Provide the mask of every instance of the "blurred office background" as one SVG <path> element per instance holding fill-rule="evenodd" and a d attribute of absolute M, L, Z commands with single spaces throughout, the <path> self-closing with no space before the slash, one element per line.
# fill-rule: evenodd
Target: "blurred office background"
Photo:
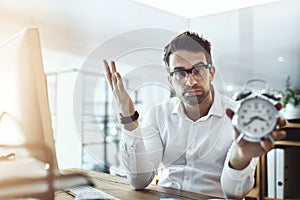
<path fill-rule="evenodd" d="M 39 28 L 43 53 L 44 68 L 47 75 L 51 114 L 58 159 L 60 168 L 80 167 L 102 171 L 108 171 L 111 166 L 117 171 L 121 167 L 119 162 L 118 143 L 120 135 L 120 128 L 118 112 L 109 87 L 106 83 L 103 71 L 102 59 L 116 60 L 118 69 L 124 77 L 124 81 L 142 117 L 149 107 L 166 99 L 171 95 L 162 61 L 163 47 L 175 36 L 183 31 L 190 30 L 201 34 L 212 42 L 213 62 L 217 69 L 215 85 L 223 93 L 231 97 L 243 88 L 245 81 L 254 78 L 263 79 L 269 83 L 272 90 L 283 90 L 288 75 L 295 87 L 300 87 L 300 10 L 300 1 L 296 0 L 247 0 L 234 0 L 224 1 L 218 0 L 178 1 L 160 1 L 166 3 L 159 8 L 155 5 L 151 5 L 133 0 L 78 0 L 72 1 L 60 0 L 0 0 L 0 44 L 11 36 L 28 26 L 34 26 Z M 176 10 L 165 10 L 173 8 Z"/>

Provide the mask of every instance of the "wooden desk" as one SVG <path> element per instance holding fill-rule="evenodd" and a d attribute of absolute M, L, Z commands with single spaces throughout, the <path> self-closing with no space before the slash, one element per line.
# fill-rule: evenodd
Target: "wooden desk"
<path fill-rule="evenodd" d="M 87 176 L 95 183 L 95 187 L 111 195 L 123 200 L 142 200 L 140 199 L 147 200 L 158 200 L 161 198 L 177 198 L 181 200 L 190 200 L 195 199 L 193 200 L 207 199 L 214 198 L 211 197 L 195 193 L 168 188 L 162 187 L 155 185 L 149 185 L 146 189 L 139 191 L 134 190 L 128 183 L 127 179 L 99 172 L 91 171 L 80 169 L 69 169 L 61 172 L 63 175 L 66 174 L 79 173 Z M 55 194 L 55 200 L 73 200 L 74 198 L 70 195 L 62 191 L 57 191 Z"/>

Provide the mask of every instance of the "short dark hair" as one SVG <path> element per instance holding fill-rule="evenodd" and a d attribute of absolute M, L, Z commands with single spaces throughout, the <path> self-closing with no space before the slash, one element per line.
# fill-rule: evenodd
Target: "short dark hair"
<path fill-rule="evenodd" d="M 197 33 L 189 32 L 191 31 L 186 31 L 179 35 L 174 38 L 164 49 L 164 54 L 163 61 L 165 62 L 168 71 L 170 70 L 169 65 L 169 58 L 171 54 L 179 50 L 184 50 L 196 52 L 200 52 L 198 51 L 204 52 L 206 59 L 208 63 L 206 64 L 212 64 L 211 51 L 211 44 L 208 40 L 201 36 L 200 37 Z"/>

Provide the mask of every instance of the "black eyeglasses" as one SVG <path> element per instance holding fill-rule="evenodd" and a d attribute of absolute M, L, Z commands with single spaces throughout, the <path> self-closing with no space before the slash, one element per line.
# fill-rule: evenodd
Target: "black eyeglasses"
<path fill-rule="evenodd" d="M 194 65 L 192 68 L 188 69 L 182 69 L 176 70 L 172 72 L 170 72 L 170 76 L 173 76 L 177 82 L 183 83 L 181 82 L 186 82 L 188 77 L 188 74 L 192 74 L 194 78 L 198 80 L 202 79 L 202 78 L 205 73 L 205 69 L 210 68 L 211 66 L 211 64 L 207 64 L 201 63 Z"/>

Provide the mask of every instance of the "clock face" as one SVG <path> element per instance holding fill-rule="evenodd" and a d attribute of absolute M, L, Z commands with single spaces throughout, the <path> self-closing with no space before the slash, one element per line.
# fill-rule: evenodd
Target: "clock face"
<path fill-rule="evenodd" d="M 265 99 L 256 97 L 257 98 L 251 98 L 246 100 L 242 102 L 236 114 L 237 118 L 236 117 L 237 122 L 236 127 L 239 131 L 239 132 L 245 134 L 244 139 L 251 141 L 260 141 L 261 138 L 266 137 L 269 133 L 273 131 L 277 123 L 277 118 L 278 112 L 273 104 L 266 100 Z"/>

